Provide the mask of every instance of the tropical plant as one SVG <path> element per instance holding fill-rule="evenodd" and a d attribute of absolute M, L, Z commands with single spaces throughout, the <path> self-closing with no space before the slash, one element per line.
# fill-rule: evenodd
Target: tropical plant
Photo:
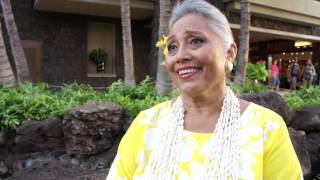
<path fill-rule="evenodd" d="M 90 100 L 98 102 L 110 101 L 121 105 L 124 109 L 126 120 L 132 120 L 141 111 L 150 107 L 158 103 L 170 99 L 166 96 L 156 96 L 156 90 L 151 78 L 147 77 L 135 88 L 131 87 L 124 84 L 123 81 L 119 80 L 110 85 L 104 92 L 97 92 L 91 86 L 76 83 L 64 85 L 60 91 L 53 91 L 44 83 L 33 85 L 30 83 L 21 83 L 17 88 L 10 88 L 0 85 L 0 131 L 5 130 L 12 130 L 19 126 L 23 120 L 44 120 L 53 117 L 63 118 L 70 108 L 84 103 Z"/>
<path fill-rule="evenodd" d="M 235 83 L 231 83 L 231 87 L 236 94 L 245 93 L 250 93 L 250 94 L 254 93 L 258 93 L 267 92 L 268 90 L 266 86 L 261 83 L 257 82 L 259 81 L 254 81 L 250 79 L 246 79 L 245 83 L 242 85 L 237 84 Z"/>
<path fill-rule="evenodd" d="M 268 77 L 268 73 L 266 69 L 265 68 L 265 64 L 261 64 L 255 63 L 257 64 L 249 63 L 248 64 L 246 72 L 246 79 L 244 83 L 245 84 L 241 84 L 233 83 L 231 85 L 232 88 L 237 94 L 242 93 L 252 93 L 267 92 L 268 90 L 266 86 L 262 83 L 266 81 Z"/>
<path fill-rule="evenodd" d="M 260 82 L 265 82 L 267 80 L 268 76 L 268 71 L 266 69 L 265 64 L 261 64 L 255 63 L 256 64 L 250 63 L 248 63 L 247 68 L 247 78 L 251 79 L 252 80 L 258 80 Z"/>
<path fill-rule="evenodd" d="M 302 107 L 306 105 L 319 104 L 320 104 L 320 95 L 319 97 L 320 91 L 320 86 L 315 86 L 308 88 L 307 88 L 306 85 L 302 86 L 301 86 L 299 90 L 290 92 L 290 93 L 285 94 L 284 98 L 288 105 L 294 110 L 298 110 Z"/>
<path fill-rule="evenodd" d="M 94 49 L 90 51 L 89 55 L 89 59 L 95 63 L 98 64 L 103 62 L 104 64 L 107 61 L 108 57 L 108 56 L 107 52 L 100 48 L 96 49 Z"/>
<path fill-rule="evenodd" d="M 111 101 L 119 104 L 123 106 L 125 110 L 125 114 L 127 119 L 133 119 L 141 110 L 146 109 L 160 102 L 165 101 L 171 99 L 167 96 L 156 96 L 156 90 L 154 85 L 150 77 L 147 76 L 145 80 L 144 80 L 135 88 L 125 85 L 122 80 L 119 80 L 115 82 L 110 86 L 107 88 L 106 93 L 106 97 Z"/>

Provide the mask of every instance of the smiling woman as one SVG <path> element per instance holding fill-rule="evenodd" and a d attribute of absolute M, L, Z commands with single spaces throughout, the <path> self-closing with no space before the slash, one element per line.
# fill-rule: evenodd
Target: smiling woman
<path fill-rule="evenodd" d="M 181 93 L 177 99 L 159 104 L 140 113 L 130 127 L 120 143 L 117 155 L 112 165 L 107 179 L 138 179 L 151 180 L 192 179 L 211 180 L 266 179 L 279 180 L 286 179 L 295 180 L 303 178 L 299 162 L 292 146 L 285 123 L 280 116 L 270 110 L 249 102 L 237 98 L 230 88 L 226 84 L 226 74 L 230 72 L 232 68 L 231 64 L 235 60 L 237 48 L 234 42 L 228 22 L 224 15 L 217 9 L 203 0 L 186 0 L 181 4 L 174 8 L 170 22 L 167 46 L 168 54 L 164 64 L 171 78 Z"/>
<path fill-rule="evenodd" d="M 228 49 L 224 48 L 222 39 L 218 36 L 208 22 L 207 18 L 202 15 L 195 13 L 190 13 L 177 21 L 171 26 L 168 38 L 168 46 L 169 54 L 165 63 L 171 77 L 171 78 L 181 91 L 187 94 L 191 97 L 194 96 L 207 96 L 208 93 L 216 97 L 220 97 L 224 93 L 225 81 L 225 65 L 227 61 L 232 62 L 236 54 L 236 47 L 234 43 L 230 43 Z M 216 89 L 215 92 L 211 90 Z"/>

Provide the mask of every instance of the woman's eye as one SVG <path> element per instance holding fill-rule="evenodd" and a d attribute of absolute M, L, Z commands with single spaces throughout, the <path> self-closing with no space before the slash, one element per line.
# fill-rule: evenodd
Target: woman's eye
<path fill-rule="evenodd" d="M 201 38 L 193 38 L 191 41 L 192 46 L 193 45 L 196 45 L 201 43 L 204 42 Z"/>
<path fill-rule="evenodd" d="M 176 45 L 169 45 L 168 48 L 169 53 L 172 53 L 176 51 L 177 47 Z"/>

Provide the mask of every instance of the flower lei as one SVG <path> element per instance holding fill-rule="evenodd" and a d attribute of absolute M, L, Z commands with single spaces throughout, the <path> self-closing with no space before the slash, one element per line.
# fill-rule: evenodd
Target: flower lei
<path fill-rule="evenodd" d="M 227 87 L 220 114 L 212 136 L 207 143 L 207 152 L 205 152 L 205 161 L 203 166 L 204 170 L 202 177 L 198 177 L 199 180 L 238 180 L 239 176 L 239 161 L 240 143 L 239 139 L 240 131 L 240 102 L 231 89 L 232 88 Z M 146 165 L 144 173 L 140 179 L 161 180 L 170 180 L 175 179 L 179 171 L 178 165 L 183 146 L 184 117 L 185 111 L 181 96 L 178 97 L 172 106 L 170 114 L 159 123 L 159 127 L 160 137 L 157 142 L 160 145 L 151 152 L 149 159 L 149 163 Z"/>
<path fill-rule="evenodd" d="M 158 48 L 163 48 L 163 54 L 165 57 L 165 58 L 167 57 L 169 52 L 168 47 L 168 38 L 167 36 L 163 36 L 163 38 L 161 40 L 157 41 L 155 46 Z M 162 67 L 163 66 L 165 65 L 165 61 L 164 59 L 161 63 Z"/>

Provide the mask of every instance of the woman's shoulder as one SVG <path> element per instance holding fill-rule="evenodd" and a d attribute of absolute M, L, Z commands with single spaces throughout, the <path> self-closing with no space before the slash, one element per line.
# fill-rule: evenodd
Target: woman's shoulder
<path fill-rule="evenodd" d="M 141 111 L 132 122 L 127 130 L 125 136 L 124 134 L 123 142 L 127 143 L 125 142 L 131 141 L 132 136 L 133 137 L 137 139 L 136 141 L 140 141 L 145 134 L 151 129 L 156 128 L 158 125 L 159 118 L 161 118 L 166 112 L 170 110 L 170 107 L 171 101 L 164 101 L 166 102 L 159 103 L 148 109 Z"/>
<path fill-rule="evenodd" d="M 148 109 L 141 111 L 140 114 L 149 115 L 158 115 L 162 113 L 166 113 L 170 111 L 171 109 L 171 102 L 173 101 L 169 100 L 168 101 L 162 102 L 155 105 Z"/>
<path fill-rule="evenodd" d="M 138 115 L 134 120 L 132 124 L 134 124 L 134 126 L 147 126 L 150 128 L 157 126 L 158 124 L 159 119 L 160 119 L 165 116 L 168 115 L 171 109 L 171 100 L 167 101 L 159 103 L 148 109 L 141 111 Z"/>
<path fill-rule="evenodd" d="M 253 124 L 258 125 L 263 129 L 267 128 L 271 126 L 275 128 L 278 128 L 285 125 L 285 123 L 283 119 L 280 115 L 273 111 L 267 108 L 257 104 L 250 102 L 249 106 L 247 108 L 244 113 L 242 118 L 246 125 L 247 124 Z"/>
<path fill-rule="evenodd" d="M 240 129 L 243 134 L 242 136 L 247 137 L 248 142 L 256 142 L 257 139 L 262 140 L 259 142 L 263 142 L 267 144 L 272 144 L 277 141 L 277 136 L 286 132 L 287 130 L 286 125 L 283 119 L 280 115 L 273 111 L 265 107 L 256 104 L 251 102 L 247 109 L 243 114 L 240 121 L 241 123 Z"/>
<path fill-rule="evenodd" d="M 282 119 L 282 117 L 277 113 L 266 107 L 256 104 L 252 102 L 250 102 L 250 104 L 252 107 L 252 111 L 256 112 L 260 112 L 262 114 L 267 116 L 265 117 L 270 117 L 280 120 L 278 119 Z"/>

